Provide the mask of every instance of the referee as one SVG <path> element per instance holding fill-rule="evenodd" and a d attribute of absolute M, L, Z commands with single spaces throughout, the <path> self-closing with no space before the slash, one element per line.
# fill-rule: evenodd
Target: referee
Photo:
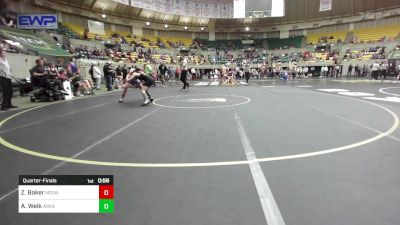
<path fill-rule="evenodd" d="M 2 93 L 2 97 L 1 108 L 0 108 L 2 111 L 6 111 L 10 109 L 11 108 L 18 108 L 18 107 L 11 104 L 11 101 L 13 94 L 12 82 L 11 81 L 12 77 L 10 69 L 10 65 L 5 57 L 5 50 L 1 48 L 0 49 L 0 86 Z"/>
<path fill-rule="evenodd" d="M 180 77 L 180 79 L 183 84 L 183 88 L 180 90 L 187 90 L 189 89 L 189 85 L 187 81 L 188 70 L 187 67 L 183 67 L 182 70 Z"/>

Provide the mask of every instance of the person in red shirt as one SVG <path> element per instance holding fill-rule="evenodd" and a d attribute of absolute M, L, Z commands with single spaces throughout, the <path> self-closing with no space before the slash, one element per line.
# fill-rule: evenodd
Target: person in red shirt
<path fill-rule="evenodd" d="M 176 68 L 175 75 L 177 79 L 178 79 L 181 74 L 181 70 L 179 66 L 177 67 Z"/>

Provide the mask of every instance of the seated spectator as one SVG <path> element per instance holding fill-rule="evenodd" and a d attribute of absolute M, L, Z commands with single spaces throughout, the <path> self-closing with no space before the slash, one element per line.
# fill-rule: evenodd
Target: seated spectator
<path fill-rule="evenodd" d="M 59 71 L 59 79 L 64 82 L 64 81 L 68 81 L 69 79 L 68 74 L 67 76 L 67 71 L 66 69 L 62 69 L 60 70 Z"/>
<path fill-rule="evenodd" d="M 80 74 L 78 73 L 74 73 L 72 67 L 69 65 L 68 64 L 66 71 L 66 75 L 71 83 L 73 88 L 74 88 L 74 94 L 77 96 L 83 96 L 81 93 L 82 89 L 85 93 L 89 93 L 89 91 L 93 86 L 93 84 L 88 80 L 84 80 L 82 79 Z"/>
<path fill-rule="evenodd" d="M 62 81 L 58 78 L 58 74 L 57 69 L 56 69 L 54 64 L 51 64 L 54 66 L 50 67 L 52 68 L 46 69 L 44 60 L 42 59 L 37 59 L 36 62 L 36 66 L 31 69 L 31 73 L 33 80 L 34 83 L 40 87 L 47 88 L 45 89 L 50 89 L 52 88 L 51 83 L 52 82 L 56 85 L 57 85 L 60 92 L 64 94 L 68 94 L 65 90 L 63 86 Z"/>

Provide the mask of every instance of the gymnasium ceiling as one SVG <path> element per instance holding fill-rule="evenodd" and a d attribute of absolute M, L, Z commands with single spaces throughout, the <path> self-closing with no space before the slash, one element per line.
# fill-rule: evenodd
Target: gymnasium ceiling
<path fill-rule="evenodd" d="M 259 26 L 264 25 L 289 23 L 315 20 L 325 18 L 333 18 L 360 13 L 367 11 L 373 11 L 381 9 L 400 7 L 400 0 L 333 0 L 333 10 L 325 12 L 319 12 L 319 4 L 320 0 L 285 0 L 285 16 L 280 18 L 242 19 L 216 19 L 216 27 L 232 27 L 250 24 Z M 52 1 L 75 7 L 87 9 L 102 13 L 131 18 L 156 22 L 162 22 L 166 23 L 198 26 L 208 24 L 209 19 L 174 15 L 151 11 L 128 6 L 109 0 L 50 0 Z M 219 0 L 225 2 L 230 0 Z"/>

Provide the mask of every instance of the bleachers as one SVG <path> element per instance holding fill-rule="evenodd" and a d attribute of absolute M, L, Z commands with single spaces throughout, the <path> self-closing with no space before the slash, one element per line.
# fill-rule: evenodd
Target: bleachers
<path fill-rule="evenodd" d="M 296 36 L 298 37 L 283 38 L 285 39 L 275 38 L 269 38 L 268 37 L 267 42 L 269 49 L 286 49 L 294 47 L 295 48 L 301 48 L 301 45 L 303 37 L 301 36 Z"/>
<path fill-rule="evenodd" d="M 123 38 L 129 43 L 134 42 L 140 43 L 145 48 L 160 48 L 156 45 L 158 40 L 161 40 L 166 48 L 171 48 L 168 42 L 172 42 L 176 44 L 181 43 L 183 47 L 189 48 L 192 43 L 192 38 L 170 37 L 163 37 L 147 35 L 138 36 L 138 35 L 135 36 L 128 32 L 105 31 L 105 35 L 98 35 L 101 40 L 109 40 L 113 39 L 113 35 L 116 34 Z M 65 27 L 66 27 L 73 31 L 78 37 L 83 38 L 84 37 L 85 27 L 79 25 L 68 23 L 64 23 Z M 88 39 L 96 39 L 96 34 L 88 32 Z M 114 40 L 118 43 L 118 37 Z"/>
<path fill-rule="evenodd" d="M 207 48 L 224 50 L 225 48 L 236 49 L 242 49 L 243 47 L 242 40 L 217 40 L 213 41 L 203 40 L 204 43 L 206 43 Z"/>
<path fill-rule="evenodd" d="M 63 23 L 64 26 L 69 29 L 76 34 L 79 38 L 83 38 L 84 34 L 84 32 L 85 28 L 79 25 L 68 23 Z"/>
<path fill-rule="evenodd" d="M 107 30 L 104 35 L 99 35 L 100 39 L 105 41 L 112 40 L 112 43 L 118 43 L 122 40 L 120 37 L 124 38 L 128 44 L 132 43 L 136 43 L 146 49 L 155 49 L 158 51 L 151 51 L 151 57 L 145 56 L 138 50 L 135 53 L 132 45 L 130 50 L 124 50 L 120 53 L 113 55 L 112 58 L 116 60 L 120 59 L 119 55 L 129 53 L 127 57 L 121 58 L 130 58 L 137 63 L 144 63 L 147 59 L 155 62 L 163 60 L 168 64 L 174 62 L 171 51 L 175 51 L 175 47 L 185 47 L 189 50 L 194 41 L 190 38 L 144 35 L 134 35 L 129 32 L 118 32 Z M 271 57 L 272 61 L 286 62 L 291 61 L 303 60 L 300 53 L 294 58 L 291 48 L 300 48 L 305 37 L 303 36 L 298 36 L 284 39 L 272 38 L 261 40 L 267 42 L 269 49 L 283 49 L 274 51 L 288 51 L 290 52 L 276 55 L 271 54 L 280 57 Z M 400 29 L 400 25 L 393 25 L 389 26 L 381 27 L 370 29 L 359 29 L 354 31 L 355 35 L 365 42 L 372 41 L 378 41 L 384 36 L 391 39 L 396 37 Z M 240 52 L 245 47 L 240 40 L 218 40 L 214 41 L 200 40 L 207 49 L 219 49 L 219 51 L 230 50 L 230 53 Z M 345 41 L 348 31 L 344 31 L 327 33 L 321 33 L 311 34 L 307 36 L 307 42 L 315 44 L 320 43 L 336 43 L 339 39 Z M 74 35 L 83 38 L 84 34 L 86 28 L 79 25 L 67 23 L 58 27 L 65 32 L 69 31 L 69 36 Z M 365 60 L 375 58 L 376 54 L 372 53 L 352 50 L 345 55 L 349 59 Z M 213 54 L 204 54 L 204 59 L 199 55 L 189 56 L 191 64 L 200 65 L 206 63 L 208 59 L 211 62 L 215 61 Z M 319 53 L 315 52 L 310 54 L 309 60 L 318 62 L 330 59 L 327 53 Z M 226 63 L 231 60 L 222 56 L 225 54 L 221 53 L 217 58 L 218 63 Z M 96 39 L 96 34 L 88 33 L 88 39 Z M 159 49 L 158 42 L 161 41 L 166 49 Z M 259 61 L 264 61 L 265 59 L 260 58 Z M 162 51 L 170 51 L 167 53 Z"/>
<path fill-rule="evenodd" d="M 346 38 L 346 36 L 348 32 L 346 31 L 336 31 L 338 32 L 323 33 L 319 33 L 309 34 L 307 37 L 307 43 L 310 44 L 316 44 L 321 42 L 320 40 L 324 38 L 326 38 L 326 42 L 329 43 L 337 43 L 338 40 L 342 40 L 344 42 Z"/>
<path fill-rule="evenodd" d="M 168 41 L 175 43 L 181 43 L 183 47 L 189 48 L 192 44 L 192 39 L 190 38 L 173 37 L 172 37 L 157 37 L 167 46 L 165 47 L 170 48 Z"/>
<path fill-rule="evenodd" d="M 69 29 L 69 28 L 64 26 L 63 24 L 59 22 L 58 24 L 58 28 L 55 31 L 59 34 L 67 36 L 69 38 L 75 38 L 75 39 L 79 38 L 77 34 Z"/>
<path fill-rule="evenodd" d="M 385 37 L 389 39 L 393 39 L 396 38 L 400 31 L 400 24 L 396 24 L 392 25 L 378 27 L 358 29 L 354 30 L 354 35 L 357 37 L 360 42 L 372 42 L 381 40 L 384 36 Z"/>
<path fill-rule="evenodd" d="M 345 59 L 352 60 L 364 60 L 377 59 L 384 58 L 384 53 L 383 55 L 384 49 L 384 47 L 382 46 L 375 46 L 377 47 L 372 47 L 368 49 L 361 49 L 363 50 L 355 49 L 347 49 L 345 54 L 344 57 Z"/>

